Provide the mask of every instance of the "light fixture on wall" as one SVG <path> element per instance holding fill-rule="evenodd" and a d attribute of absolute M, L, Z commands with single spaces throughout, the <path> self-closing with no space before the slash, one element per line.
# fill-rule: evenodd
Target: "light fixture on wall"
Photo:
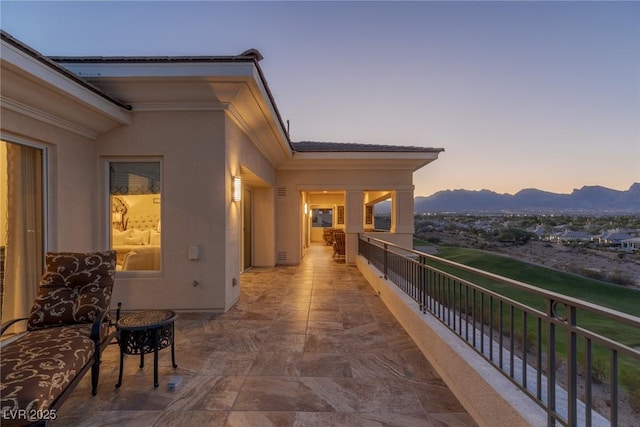
<path fill-rule="evenodd" d="M 304 213 L 305 215 L 308 214 L 308 204 L 306 203 L 304 203 Z"/>
<path fill-rule="evenodd" d="M 242 181 L 240 176 L 235 176 L 233 179 L 233 199 L 236 203 L 241 201 L 241 193 Z"/>

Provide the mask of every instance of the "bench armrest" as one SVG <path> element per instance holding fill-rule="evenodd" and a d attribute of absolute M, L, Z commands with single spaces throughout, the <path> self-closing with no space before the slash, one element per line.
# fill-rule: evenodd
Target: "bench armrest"
<path fill-rule="evenodd" d="M 102 324 L 105 323 L 105 319 L 107 315 L 107 311 L 101 311 L 101 312 L 92 324 L 91 333 L 90 337 L 97 345 L 99 347 L 102 340 L 101 333 Z"/>
<path fill-rule="evenodd" d="M 27 318 L 16 318 L 18 319 L 13 319 L 3 323 L 0 328 L 0 336 L 8 329 L 14 324 L 20 321 L 24 321 L 29 319 Z"/>

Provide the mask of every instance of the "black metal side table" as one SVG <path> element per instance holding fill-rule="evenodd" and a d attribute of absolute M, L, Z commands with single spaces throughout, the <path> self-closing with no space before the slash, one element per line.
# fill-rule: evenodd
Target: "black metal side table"
<path fill-rule="evenodd" d="M 172 368 L 177 368 L 175 361 L 174 326 L 176 316 L 175 312 L 168 310 L 144 310 L 125 314 L 117 321 L 116 326 L 119 335 L 120 355 L 120 361 L 119 380 L 115 387 L 120 388 L 122 381 L 124 354 L 140 354 L 140 368 L 144 368 L 144 354 L 154 352 L 154 387 L 158 387 L 158 351 L 171 345 Z"/>

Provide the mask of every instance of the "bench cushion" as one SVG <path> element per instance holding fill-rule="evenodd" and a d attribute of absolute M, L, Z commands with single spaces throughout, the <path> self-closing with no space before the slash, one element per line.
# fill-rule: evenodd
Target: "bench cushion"
<path fill-rule="evenodd" d="M 88 253 L 46 253 L 46 271 L 41 280 L 36 298 L 30 313 L 27 329 L 31 331 L 37 329 L 60 325 L 68 325 L 82 323 L 92 323 L 110 304 L 113 282 L 115 273 L 116 255 L 114 251 L 105 251 Z"/>
<path fill-rule="evenodd" d="M 95 348 L 95 344 L 90 338 L 91 325 L 75 325 L 69 326 L 41 329 L 29 332 L 1 348 L 0 371 L 1 375 L 0 390 L 2 410 L 12 410 L 23 409 L 28 411 L 47 409 L 63 392 L 87 363 L 91 363 Z"/>

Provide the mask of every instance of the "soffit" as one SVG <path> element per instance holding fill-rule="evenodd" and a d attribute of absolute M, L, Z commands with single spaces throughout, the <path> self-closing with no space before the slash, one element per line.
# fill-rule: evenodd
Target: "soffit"
<path fill-rule="evenodd" d="M 215 110 L 225 111 L 234 122 L 247 134 L 254 144 L 269 160 L 275 168 L 291 155 L 291 148 L 267 89 L 263 84 L 256 65 L 252 61 L 223 63 L 225 62 L 172 62 L 132 63 L 60 63 L 72 71 L 111 95 L 123 100 L 132 107 L 133 111 L 192 111 Z"/>

